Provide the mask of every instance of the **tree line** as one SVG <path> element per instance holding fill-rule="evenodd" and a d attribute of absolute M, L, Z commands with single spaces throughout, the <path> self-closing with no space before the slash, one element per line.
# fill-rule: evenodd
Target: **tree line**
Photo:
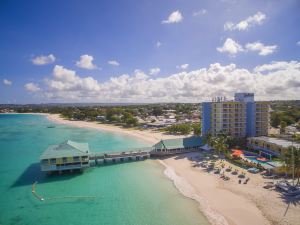
<path fill-rule="evenodd" d="M 185 123 L 183 124 L 175 124 L 170 126 L 166 128 L 166 131 L 172 134 L 176 134 L 185 135 L 190 134 L 193 130 L 193 134 L 197 136 L 200 136 L 201 134 L 201 123 Z"/>

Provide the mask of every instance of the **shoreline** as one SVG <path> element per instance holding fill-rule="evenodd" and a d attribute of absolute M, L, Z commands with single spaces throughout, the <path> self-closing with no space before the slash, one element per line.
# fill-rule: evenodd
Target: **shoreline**
<path fill-rule="evenodd" d="M 196 153 L 188 153 L 167 158 L 155 161 L 164 167 L 163 172 L 166 177 L 171 180 L 175 187 L 182 195 L 195 201 L 199 204 L 199 209 L 211 224 L 218 225 L 250 225 L 254 224 L 263 225 L 280 224 L 297 225 L 300 220 L 300 206 L 294 205 L 290 206 L 287 215 L 283 216 L 287 206 L 280 197 L 278 192 L 262 189 L 266 181 L 258 174 L 251 174 L 247 173 L 247 177 L 251 177 L 248 185 L 238 184 L 235 176 L 229 181 L 223 181 L 217 175 L 208 173 L 194 167 L 194 161 L 190 160 L 190 157 L 198 156 L 202 153 L 194 152 Z M 46 116 L 49 120 L 59 124 L 63 124 L 83 128 L 89 128 L 116 133 L 120 135 L 127 135 L 144 141 L 149 144 L 154 144 L 162 139 L 183 137 L 175 135 L 168 135 L 157 132 L 121 128 L 113 125 L 101 124 L 96 122 L 76 121 L 70 121 L 60 117 L 58 114 L 38 114 Z"/>
<path fill-rule="evenodd" d="M 200 209 L 212 224 L 219 225 L 257 225 L 298 225 L 300 220 L 300 201 L 288 204 L 281 193 L 274 190 L 263 189 L 263 186 L 270 181 L 265 179 L 259 174 L 246 173 L 246 177 L 251 178 L 247 184 L 238 184 L 238 180 L 237 176 L 226 172 L 226 176 L 230 177 L 230 181 L 223 181 L 217 174 L 205 172 L 201 167 L 195 166 L 200 161 L 195 158 L 201 157 L 203 153 L 199 152 L 193 152 L 162 159 L 160 163 L 166 167 L 164 173 L 172 180 L 175 187 L 186 197 L 196 200 L 199 204 Z M 231 165 L 234 169 L 239 168 L 239 171 L 246 171 L 227 162 L 225 162 L 226 166 Z M 217 163 L 221 163 L 219 160 Z"/>
<path fill-rule="evenodd" d="M 86 121 L 73 121 L 62 118 L 59 114 L 41 114 L 47 116 L 47 118 L 51 121 L 56 123 L 61 124 L 69 125 L 81 128 L 88 128 L 95 129 L 100 131 L 116 133 L 120 135 L 125 135 L 140 139 L 149 144 L 153 145 L 163 139 L 168 139 L 185 137 L 187 136 L 181 135 L 173 135 L 165 134 L 160 132 L 156 132 L 151 130 L 139 130 L 132 128 L 122 128 L 114 125 L 108 124 L 104 124 L 93 121 L 88 122 Z"/>

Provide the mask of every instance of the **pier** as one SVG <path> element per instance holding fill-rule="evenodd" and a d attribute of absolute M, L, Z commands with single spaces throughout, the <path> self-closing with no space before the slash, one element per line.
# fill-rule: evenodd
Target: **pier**
<path fill-rule="evenodd" d="M 91 153 L 89 158 L 90 162 L 90 166 L 118 163 L 136 161 L 146 160 L 150 158 L 150 149 L 148 150 L 143 150 L 118 152 L 100 153 Z"/>
<path fill-rule="evenodd" d="M 190 136 L 192 137 L 162 140 L 151 147 L 131 149 L 119 152 L 111 151 L 91 152 L 88 143 L 79 143 L 68 140 L 60 144 L 49 146 L 40 157 L 41 170 L 48 173 L 57 172 L 61 173 L 67 170 L 71 172 L 79 170 L 82 171 L 89 167 L 99 166 L 103 165 L 146 160 L 152 157 L 162 157 L 176 154 L 180 154 L 189 152 L 198 151 L 202 148 L 202 137 L 196 136 Z"/>

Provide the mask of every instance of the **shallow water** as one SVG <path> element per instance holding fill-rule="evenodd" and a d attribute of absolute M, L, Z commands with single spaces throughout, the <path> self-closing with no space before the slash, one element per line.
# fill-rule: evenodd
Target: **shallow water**
<path fill-rule="evenodd" d="M 135 139 L 120 135 L 88 129 L 76 128 L 64 125 L 55 124 L 55 128 L 46 128 L 53 123 L 43 116 L 33 115 L 0 115 L 0 151 L 1 155 L 0 174 L 0 225 L 13 224 L 39 224 L 44 225 L 53 224 L 85 224 L 89 225 L 98 224 L 113 225 L 117 224 L 132 225 L 138 225 L 142 224 L 149 225 L 192 225 L 196 224 L 207 225 L 207 221 L 199 211 L 196 202 L 182 196 L 174 186 L 171 181 L 166 178 L 163 173 L 164 168 L 154 161 L 150 160 L 146 161 L 91 168 L 81 174 L 54 176 L 48 177 L 41 173 L 38 162 L 39 155 L 50 145 L 59 143 L 67 139 L 80 142 L 88 142 L 92 151 L 120 150 L 145 146 L 146 144 Z M 34 181 L 39 181 L 36 187 L 36 192 L 44 197 L 81 196 L 95 196 L 95 199 L 55 199 L 42 202 L 32 196 L 31 187 Z"/>

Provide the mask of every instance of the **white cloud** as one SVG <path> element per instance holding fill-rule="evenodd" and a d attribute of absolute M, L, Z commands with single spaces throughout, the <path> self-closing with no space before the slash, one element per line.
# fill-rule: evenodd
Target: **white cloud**
<path fill-rule="evenodd" d="M 158 48 L 163 44 L 159 41 L 156 42 L 156 47 Z"/>
<path fill-rule="evenodd" d="M 67 69 L 62 66 L 55 66 L 52 75 L 46 79 L 40 95 L 50 101 L 79 102 L 200 102 L 204 100 L 209 100 L 216 95 L 231 98 L 235 92 L 254 92 L 257 100 L 286 99 L 299 99 L 300 87 L 300 61 L 284 62 L 272 62 L 269 64 L 259 65 L 251 71 L 243 68 L 238 68 L 235 64 L 221 65 L 218 63 L 212 64 L 207 68 L 202 68 L 187 72 L 182 72 L 162 77 L 157 77 L 149 76 L 140 70 L 135 70 L 132 75 L 124 74 L 111 78 L 105 82 L 99 82 L 91 77 L 84 77 L 80 76 L 74 71 Z"/>
<path fill-rule="evenodd" d="M 150 75 L 156 75 L 160 72 L 160 68 L 156 67 L 155 68 L 151 68 L 149 72 Z"/>
<path fill-rule="evenodd" d="M 186 70 L 189 66 L 189 64 L 184 64 L 176 66 L 177 70 L 178 69 Z"/>
<path fill-rule="evenodd" d="M 295 44 L 298 46 L 300 46 L 300 41 L 299 41 Z"/>
<path fill-rule="evenodd" d="M 32 83 L 28 83 L 24 85 L 25 89 L 30 92 L 36 92 L 41 90 L 39 86 L 38 85 L 31 82 Z"/>
<path fill-rule="evenodd" d="M 115 60 L 111 60 L 107 62 L 109 64 L 115 66 L 119 66 L 120 65 L 119 62 L 118 62 Z"/>
<path fill-rule="evenodd" d="M 235 24 L 234 23 L 230 21 L 225 23 L 224 26 L 224 30 L 240 30 L 238 31 L 246 30 L 251 27 L 255 26 L 256 25 L 261 25 L 266 18 L 266 15 L 260 12 L 257 12 L 255 15 L 251 16 L 250 16 L 246 19 L 239 22 Z"/>
<path fill-rule="evenodd" d="M 12 81 L 5 79 L 3 79 L 3 84 L 8 86 L 12 85 Z"/>
<path fill-rule="evenodd" d="M 45 81 L 50 90 L 55 91 L 65 90 L 72 91 L 80 90 L 83 91 L 98 91 L 100 90 L 100 86 L 96 80 L 94 78 L 90 77 L 81 78 L 77 75 L 75 71 L 67 69 L 62 66 L 58 65 L 56 65 L 53 70 L 53 79 L 46 79 Z"/>
<path fill-rule="evenodd" d="M 168 24 L 181 22 L 183 19 L 183 17 L 180 11 L 178 10 L 173 12 L 172 12 L 169 16 L 167 20 L 163 20 L 162 23 L 163 24 Z"/>
<path fill-rule="evenodd" d="M 50 64 L 54 62 L 55 62 L 56 59 L 54 55 L 52 54 L 47 55 L 49 56 L 42 56 L 44 55 L 38 56 L 32 59 L 32 63 L 36 65 L 43 65 Z"/>
<path fill-rule="evenodd" d="M 222 53 L 227 53 L 231 56 L 235 56 L 237 53 L 241 52 L 245 52 L 249 51 L 258 52 L 259 55 L 264 56 L 272 54 L 276 51 L 277 47 L 277 45 L 265 45 L 262 43 L 258 41 L 251 43 L 247 43 L 244 47 L 237 42 L 230 38 L 227 38 L 222 47 L 217 47 L 217 51 L 221 52 Z"/>
<path fill-rule="evenodd" d="M 264 56 L 269 55 L 274 53 L 277 48 L 277 45 L 265 45 L 262 43 L 258 41 L 257 42 L 249 43 L 246 44 L 245 47 L 246 50 L 259 52 L 259 55 Z"/>
<path fill-rule="evenodd" d="M 193 13 L 193 16 L 197 16 L 204 15 L 208 12 L 207 11 L 206 9 L 202 9 Z"/>
<path fill-rule="evenodd" d="M 218 51 L 222 53 L 228 53 L 232 56 L 235 56 L 237 53 L 242 52 L 244 51 L 243 47 L 237 42 L 230 38 L 227 38 L 222 47 L 218 47 L 217 50 Z"/>
<path fill-rule="evenodd" d="M 258 66 L 254 68 L 254 72 L 259 73 L 271 72 L 275 71 L 290 70 L 296 69 L 300 70 L 300 64 L 296 61 L 292 61 L 288 62 L 284 61 L 274 61 L 269 64 L 266 64 Z"/>
<path fill-rule="evenodd" d="M 97 66 L 93 64 L 93 60 L 94 60 L 93 56 L 85 54 L 80 56 L 80 60 L 76 62 L 77 67 L 81 68 L 86 69 L 92 70 L 97 68 Z"/>

